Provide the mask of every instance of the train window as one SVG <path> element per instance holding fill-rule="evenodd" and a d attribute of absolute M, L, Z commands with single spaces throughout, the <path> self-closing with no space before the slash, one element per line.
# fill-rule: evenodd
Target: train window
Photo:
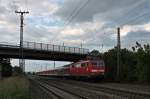
<path fill-rule="evenodd" d="M 75 67 L 81 67 L 81 65 L 82 64 L 79 63 L 75 64 Z"/>
<path fill-rule="evenodd" d="M 86 67 L 87 65 L 87 63 L 81 63 L 81 67 Z"/>
<path fill-rule="evenodd" d="M 92 64 L 94 66 L 104 66 L 104 62 L 102 61 L 93 61 Z"/>
<path fill-rule="evenodd" d="M 102 60 L 100 63 L 99 61 L 99 66 L 104 66 L 104 62 Z"/>
<path fill-rule="evenodd" d="M 97 62 L 92 62 L 93 67 L 94 66 L 97 66 Z"/>
<path fill-rule="evenodd" d="M 76 67 L 73 65 L 69 66 L 72 67 Z"/>

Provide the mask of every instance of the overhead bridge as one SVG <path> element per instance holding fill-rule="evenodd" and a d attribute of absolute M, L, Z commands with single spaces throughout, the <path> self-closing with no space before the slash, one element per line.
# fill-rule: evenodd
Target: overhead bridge
<path fill-rule="evenodd" d="M 86 58 L 89 52 L 89 50 L 87 49 L 75 47 L 62 46 L 58 45 L 46 44 L 42 43 L 30 42 L 23 42 L 23 59 L 27 59 L 42 60 L 47 60 L 64 61 L 73 61 L 71 62 L 81 60 Z M 7 58 L 13 58 L 20 59 L 20 55 L 21 56 L 19 52 L 20 46 L 17 44 L 0 43 L 0 57 Z"/>

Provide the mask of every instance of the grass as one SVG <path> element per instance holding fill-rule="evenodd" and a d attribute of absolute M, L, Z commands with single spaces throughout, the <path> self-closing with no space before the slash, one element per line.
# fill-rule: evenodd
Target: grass
<path fill-rule="evenodd" d="M 0 99 L 32 99 L 31 96 L 30 89 L 30 85 L 28 79 L 24 76 L 14 76 L 16 77 L 11 77 L 0 81 Z"/>

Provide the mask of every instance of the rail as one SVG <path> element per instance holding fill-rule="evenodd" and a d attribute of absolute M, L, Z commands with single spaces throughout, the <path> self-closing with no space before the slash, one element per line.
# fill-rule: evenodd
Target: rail
<path fill-rule="evenodd" d="M 40 98 L 37 99 L 49 99 L 47 98 L 56 99 L 90 99 L 87 97 L 83 96 L 79 94 L 77 94 L 71 91 L 64 89 L 61 88 L 54 85 L 55 84 L 50 84 L 42 80 L 38 79 L 30 79 L 31 87 L 32 87 L 31 89 L 32 93 L 36 93 L 36 96 L 40 97 Z M 42 94 L 43 92 L 42 97 L 41 96 L 41 92 Z M 40 92 L 37 91 L 40 90 Z"/>

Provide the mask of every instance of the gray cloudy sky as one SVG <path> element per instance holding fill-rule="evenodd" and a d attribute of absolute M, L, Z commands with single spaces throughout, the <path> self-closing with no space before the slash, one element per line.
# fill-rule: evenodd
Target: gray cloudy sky
<path fill-rule="evenodd" d="M 0 0 L 0 42 L 19 43 L 19 15 L 14 13 L 15 10 L 29 10 L 30 13 L 27 15 L 25 15 L 24 34 L 24 41 L 31 41 L 47 43 L 57 44 L 61 45 L 63 41 L 67 46 L 80 46 L 81 43 L 83 43 L 83 47 L 91 49 L 97 49 L 102 52 L 114 47 L 116 44 L 116 29 L 119 25 L 121 28 L 121 37 L 122 47 L 126 47 L 129 48 L 134 45 L 136 41 L 138 41 L 143 44 L 150 43 L 150 19 L 149 21 L 150 15 L 150 0 Z M 16 63 L 16 60 L 13 60 L 13 63 Z M 103 49 L 101 46 L 103 43 Z M 30 61 L 29 63 L 34 63 Z M 43 62 L 38 62 L 43 64 Z"/>

